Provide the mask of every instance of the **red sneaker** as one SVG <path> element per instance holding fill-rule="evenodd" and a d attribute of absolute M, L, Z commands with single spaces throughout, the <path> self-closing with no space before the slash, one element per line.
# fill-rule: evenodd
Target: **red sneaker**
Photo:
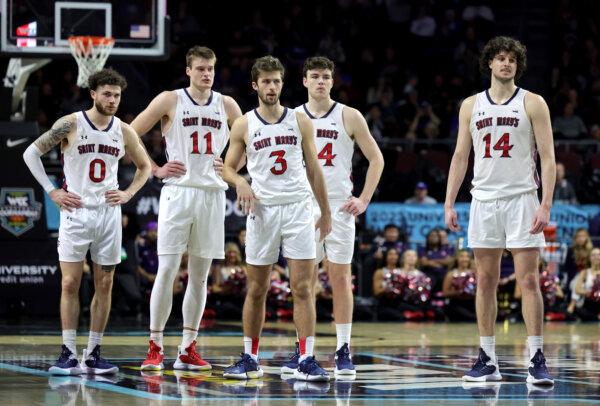
<path fill-rule="evenodd" d="M 178 349 L 178 355 L 176 360 L 173 366 L 174 369 L 187 370 L 202 371 L 211 370 L 212 366 L 201 357 L 196 351 L 196 341 L 193 341 L 187 348 L 183 349 L 180 346 Z"/>
<path fill-rule="evenodd" d="M 163 360 L 164 356 L 162 350 L 162 348 L 155 344 L 154 341 L 150 340 L 149 343 L 150 344 L 146 359 L 143 361 L 141 368 L 142 371 L 159 371 L 164 369 Z"/>

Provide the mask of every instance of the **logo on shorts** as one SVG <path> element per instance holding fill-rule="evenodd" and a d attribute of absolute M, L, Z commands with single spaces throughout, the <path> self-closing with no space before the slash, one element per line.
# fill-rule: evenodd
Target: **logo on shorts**
<path fill-rule="evenodd" d="M 0 225 L 9 232 L 18 237 L 33 227 L 35 221 L 40 219 L 42 208 L 42 204 L 38 202 L 34 199 L 34 192 L 32 188 L 0 188 Z"/>

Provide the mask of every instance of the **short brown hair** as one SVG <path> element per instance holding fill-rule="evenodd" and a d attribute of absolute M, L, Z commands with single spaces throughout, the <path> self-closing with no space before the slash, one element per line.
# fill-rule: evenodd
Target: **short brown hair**
<path fill-rule="evenodd" d="M 303 77 L 306 77 L 308 70 L 330 70 L 332 74 L 334 73 L 335 65 L 333 61 L 326 57 L 320 56 L 314 56 L 316 57 L 311 57 L 306 60 L 303 66 Z"/>
<path fill-rule="evenodd" d="M 194 46 L 187 51 L 186 58 L 186 63 L 188 67 L 192 67 L 192 62 L 194 58 L 201 58 L 209 60 L 214 59 L 216 64 L 216 55 L 213 50 L 207 47 L 201 46 Z"/>
<path fill-rule="evenodd" d="M 102 86 L 107 85 L 119 86 L 123 92 L 127 87 L 127 82 L 125 78 L 119 73 L 115 70 L 111 68 L 105 68 L 101 70 L 92 74 L 88 79 L 88 86 L 90 90 L 96 91 L 98 87 Z"/>
<path fill-rule="evenodd" d="M 519 41 L 513 38 L 504 36 L 499 36 L 490 40 L 484 47 L 481 53 L 480 60 L 480 72 L 486 75 L 491 75 L 491 70 L 489 66 L 490 61 L 501 52 L 513 53 L 515 55 L 517 62 L 517 70 L 515 75 L 515 79 L 519 79 L 526 69 L 527 65 L 526 47 Z"/>
<path fill-rule="evenodd" d="M 257 82 L 258 78 L 261 71 L 266 72 L 272 72 L 279 71 L 281 74 L 281 79 L 283 80 L 285 73 L 285 69 L 283 65 L 278 58 L 268 55 L 257 59 L 256 60 L 253 65 L 251 70 L 251 74 L 252 82 Z"/>

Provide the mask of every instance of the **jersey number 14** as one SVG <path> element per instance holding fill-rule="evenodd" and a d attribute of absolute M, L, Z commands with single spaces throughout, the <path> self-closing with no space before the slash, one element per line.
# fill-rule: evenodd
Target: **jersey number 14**
<path fill-rule="evenodd" d="M 515 146 L 510 144 L 510 133 L 504 133 L 496 143 L 493 147 L 493 149 L 498 151 L 502 151 L 501 158 L 510 158 L 510 150 Z M 492 158 L 490 149 L 491 145 L 491 133 L 487 133 L 483 138 L 485 142 L 485 151 L 484 158 Z"/>

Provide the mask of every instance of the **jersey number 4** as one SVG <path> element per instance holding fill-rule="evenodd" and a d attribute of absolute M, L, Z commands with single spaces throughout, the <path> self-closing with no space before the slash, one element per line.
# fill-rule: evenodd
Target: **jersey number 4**
<path fill-rule="evenodd" d="M 514 145 L 510 145 L 510 133 L 504 133 L 496 143 L 493 147 L 494 150 L 502 151 L 501 158 L 509 158 L 511 157 L 509 153 L 511 149 L 512 149 Z M 484 158 L 492 158 L 490 149 L 491 145 L 491 133 L 487 133 L 483 138 L 485 142 L 485 153 Z"/>
<path fill-rule="evenodd" d="M 199 132 L 195 131 L 191 134 L 192 142 L 192 154 L 200 154 L 199 147 L 198 133 Z M 212 136 L 211 132 L 207 132 L 203 137 L 206 141 L 206 149 L 205 154 L 213 154 L 212 149 Z"/>
<path fill-rule="evenodd" d="M 334 166 L 333 163 L 333 159 L 338 155 L 336 154 L 332 154 L 332 143 L 327 143 L 324 147 L 318 154 L 318 159 L 325 160 L 325 162 L 322 166 Z"/>

